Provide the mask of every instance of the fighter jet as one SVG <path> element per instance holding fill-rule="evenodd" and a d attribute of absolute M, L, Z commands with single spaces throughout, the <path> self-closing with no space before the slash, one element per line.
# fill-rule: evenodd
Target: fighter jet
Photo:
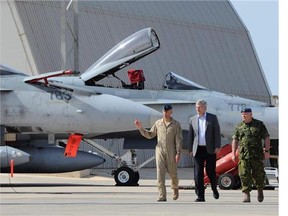
<path fill-rule="evenodd" d="M 138 170 L 154 158 L 151 158 L 139 165 L 136 164 L 136 154 L 133 149 L 155 147 L 156 141 L 143 139 L 134 125 L 135 118 L 141 120 L 145 128 L 149 128 L 161 115 L 163 104 L 170 103 L 173 107 L 173 117 L 181 122 L 184 138 L 184 149 L 186 143 L 189 118 L 195 114 L 195 104 L 198 99 L 205 99 L 208 104 L 208 111 L 218 116 L 222 134 L 223 144 L 230 143 L 234 127 L 241 119 L 240 110 L 246 107 L 252 108 L 255 117 L 264 121 L 267 126 L 272 140 L 278 141 L 278 107 L 270 107 L 265 103 L 222 93 L 214 91 L 182 77 L 173 72 L 168 72 L 166 77 L 162 77 L 164 81 L 163 89 L 158 91 L 145 89 L 143 70 L 129 70 L 131 83 L 126 83 L 114 74 L 127 66 L 160 48 L 160 42 L 155 30 L 147 28 L 137 32 L 120 42 L 80 75 L 67 76 L 71 71 L 51 73 L 28 78 L 22 74 L 12 73 L 7 70 L 3 70 L 1 78 L 1 99 L 1 116 L 4 120 L 2 126 L 9 133 L 16 133 L 16 135 L 29 135 L 25 142 L 33 143 L 43 135 L 50 137 L 52 143 L 57 140 L 63 143 L 62 139 L 67 139 L 69 134 L 80 134 L 83 141 L 92 145 L 105 154 L 119 161 L 119 166 L 113 173 L 117 185 L 130 185 L 137 184 L 139 177 Z M 94 138 L 124 138 L 124 147 L 131 150 L 121 157 L 111 152 L 95 142 Z M 123 88 L 115 88 L 103 85 L 102 80 L 110 77 L 116 77 Z"/>
<path fill-rule="evenodd" d="M 28 173 L 39 172 L 53 173 L 75 171 L 93 167 L 105 162 L 103 158 L 94 153 L 77 150 L 81 141 L 89 140 L 98 136 L 113 133 L 124 133 L 135 130 L 134 123 L 134 118 L 140 118 L 145 126 L 150 128 L 161 115 L 159 112 L 140 103 L 110 94 L 104 94 L 86 86 L 83 81 L 88 79 L 96 71 L 101 71 L 104 75 L 109 74 L 157 50 L 160 46 L 156 33 L 151 29 L 145 29 L 134 34 L 126 39 L 126 44 L 120 44 L 125 47 L 129 46 L 135 52 L 131 55 L 121 48 L 121 58 L 112 62 L 108 58 L 115 57 L 113 53 L 100 59 L 96 65 L 92 65 L 82 76 L 72 71 L 61 71 L 51 72 L 31 77 L 3 65 L 0 69 L 1 95 L 1 172 L 9 172 L 9 163 L 14 159 L 14 172 L 24 172 Z M 50 82 L 50 78 L 64 76 L 69 80 L 74 80 L 61 85 L 57 81 Z M 12 157 L 12 150 L 16 156 Z"/>
<path fill-rule="evenodd" d="M 127 74 L 130 76 L 130 83 L 126 83 L 115 75 L 119 70 L 131 64 L 139 55 L 142 57 L 148 53 L 141 54 L 141 50 L 145 49 L 146 45 L 155 44 L 161 45 L 154 29 L 149 28 L 138 32 L 118 44 L 108 52 L 79 77 L 52 77 L 47 79 L 47 83 L 63 88 L 75 88 L 75 84 L 80 88 L 104 94 L 118 96 L 161 112 L 164 104 L 169 103 L 173 105 L 173 117 L 179 121 L 183 129 L 184 144 L 184 148 L 187 148 L 186 144 L 189 118 L 196 114 L 195 108 L 195 104 L 198 99 L 205 99 L 208 104 L 208 111 L 218 116 L 221 128 L 222 141 L 223 145 L 231 142 L 231 138 L 235 127 L 241 120 L 240 110 L 247 107 L 252 108 L 254 117 L 263 120 L 269 130 L 272 146 L 278 146 L 278 107 L 272 107 L 268 104 L 261 102 L 244 98 L 234 95 L 230 95 L 214 91 L 185 78 L 178 75 L 174 72 L 168 72 L 165 78 L 163 76 L 164 84 L 162 90 L 157 91 L 145 89 L 143 71 L 130 69 Z M 149 146 L 154 149 L 156 142 L 152 140 L 140 139 L 138 130 L 132 135 L 132 131 L 121 133 L 115 132 L 109 134 L 105 134 L 103 138 L 107 137 L 111 138 L 124 137 L 124 147 L 129 149 L 146 148 Z M 136 167 L 129 165 L 115 172 L 115 181 L 119 184 L 128 184 L 139 180 L 139 174 L 134 172 Z M 109 77 L 116 77 L 123 88 L 112 88 L 104 85 L 100 82 Z M 93 145 L 96 144 L 90 140 L 89 143 Z"/>

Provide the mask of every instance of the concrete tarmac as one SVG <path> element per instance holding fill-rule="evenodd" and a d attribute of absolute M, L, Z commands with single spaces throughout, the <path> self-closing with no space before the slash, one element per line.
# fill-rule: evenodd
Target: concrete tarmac
<path fill-rule="evenodd" d="M 106 170 L 98 169 L 96 175 L 85 178 L 57 177 L 50 175 L 24 174 L 14 174 L 13 178 L 6 174 L 0 174 L 1 180 L 1 193 L 0 198 L 1 202 L 0 213 L 1 216 L 15 215 L 35 215 L 39 216 L 46 215 L 114 215 L 161 215 L 165 216 L 172 215 L 215 216 L 219 215 L 224 216 L 275 216 L 279 215 L 278 208 L 278 188 L 264 191 L 264 200 L 261 204 L 257 200 L 257 191 L 253 190 L 251 193 L 251 203 L 242 203 L 243 195 L 240 190 L 219 190 L 220 196 L 218 200 L 214 200 L 210 186 L 206 190 L 206 203 L 195 203 L 196 196 L 193 190 L 186 189 L 180 191 L 179 199 L 175 201 L 172 198 L 172 191 L 170 188 L 170 181 L 168 176 L 166 182 L 168 197 L 167 202 L 157 202 L 158 194 L 156 183 L 156 169 L 140 169 L 140 175 L 139 186 L 132 186 L 128 187 L 120 186 L 115 186 L 114 178 L 108 173 L 112 170 Z M 192 169 L 179 169 L 178 173 L 180 180 L 179 186 L 192 186 L 193 178 Z"/>

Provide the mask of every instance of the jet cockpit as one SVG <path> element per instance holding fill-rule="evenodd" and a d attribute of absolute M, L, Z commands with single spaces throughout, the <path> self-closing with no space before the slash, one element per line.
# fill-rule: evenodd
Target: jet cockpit
<path fill-rule="evenodd" d="M 169 72 L 165 77 L 165 80 L 163 85 L 163 89 L 167 89 L 182 90 L 202 90 L 200 89 L 208 90 L 207 88 L 203 86 L 185 78 L 173 72 Z"/>

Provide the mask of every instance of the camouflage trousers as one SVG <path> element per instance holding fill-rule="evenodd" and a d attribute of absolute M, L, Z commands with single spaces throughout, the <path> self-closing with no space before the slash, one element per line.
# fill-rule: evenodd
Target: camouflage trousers
<path fill-rule="evenodd" d="M 249 191 L 251 191 L 253 185 L 258 189 L 263 189 L 265 185 L 266 174 L 265 174 L 263 161 L 258 159 L 259 160 L 249 160 L 241 159 L 238 166 L 239 174 L 241 180 L 242 186 L 242 192 Z"/>

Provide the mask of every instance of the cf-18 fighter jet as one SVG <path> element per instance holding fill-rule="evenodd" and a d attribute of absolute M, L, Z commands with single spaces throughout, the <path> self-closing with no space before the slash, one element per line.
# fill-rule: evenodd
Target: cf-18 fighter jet
<path fill-rule="evenodd" d="M 139 72 L 137 81 L 137 74 L 132 75 L 133 69 L 128 70 L 128 75 L 131 75 L 129 85 L 120 80 L 122 88 L 114 88 L 103 86 L 101 81 L 107 77 L 116 77 L 115 73 L 119 70 L 136 60 L 139 53 L 151 44 L 159 45 L 158 37 L 153 29 L 148 28 L 138 32 L 121 42 L 113 48 L 79 77 L 53 77 L 46 79 L 49 84 L 63 88 L 75 88 L 75 84 L 79 88 L 88 90 L 94 92 L 121 97 L 146 106 L 160 112 L 164 104 L 169 103 L 173 105 L 173 117 L 180 122 L 183 130 L 184 144 L 184 148 L 187 148 L 186 144 L 189 118 L 196 114 L 195 108 L 195 104 L 198 99 L 205 99 L 208 104 L 208 111 L 217 115 L 220 123 L 222 139 L 223 145 L 231 142 L 231 139 L 235 125 L 241 121 L 240 111 L 247 107 L 252 108 L 254 117 L 264 121 L 269 131 L 272 145 L 278 149 L 278 107 L 270 107 L 270 105 L 265 103 L 222 93 L 211 90 L 192 81 L 180 76 L 173 72 L 168 72 L 165 79 L 163 76 L 164 83 L 163 89 L 158 91 L 145 89 L 143 74 L 141 70 L 134 70 Z M 155 140 L 140 139 L 140 137 L 130 136 L 125 132 L 122 137 L 124 137 L 124 148 L 132 149 L 143 148 L 147 148 L 150 142 L 152 149 L 155 145 Z M 133 173 L 134 167 L 129 165 L 114 174 L 116 182 L 120 184 L 129 184 L 131 179 L 139 179 L 139 175 Z M 108 138 L 120 137 L 122 133 L 112 133 L 103 135 Z M 274 154 L 279 153 L 275 149 Z M 139 134 L 136 130 L 134 135 Z M 141 57 L 147 54 L 143 53 Z M 89 143 L 93 144 L 90 139 Z"/>
<path fill-rule="evenodd" d="M 115 182 L 119 185 L 126 185 L 137 184 L 139 177 L 138 169 L 154 158 L 152 158 L 137 167 L 135 163 L 135 151 L 128 151 L 126 155 L 120 157 L 104 148 L 92 139 L 97 138 L 124 138 L 124 149 L 148 148 L 147 146 L 155 147 L 155 140 L 148 140 L 143 138 L 133 124 L 135 119 L 139 119 L 145 128 L 150 128 L 157 118 L 161 117 L 162 106 L 169 102 L 173 107 L 173 117 L 180 122 L 183 130 L 184 148 L 186 143 L 189 118 L 195 114 L 195 104 L 198 99 L 205 99 L 208 104 L 208 111 L 217 115 L 220 123 L 223 144 L 229 143 L 236 124 L 241 121 L 240 111 L 247 107 L 252 108 L 255 117 L 264 121 L 269 131 L 272 142 L 278 144 L 278 107 L 270 107 L 265 103 L 222 93 L 214 91 L 182 77 L 173 72 L 168 72 L 162 90 L 157 91 L 145 89 L 143 71 L 139 70 L 137 75 L 133 74 L 133 70 L 128 71 L 132 82 L 127 84 L 118 78 L 123 88 L 115 88 L 104 86 L 102 80 L 108 77 L 116 77 L 116 72 L 143 57 L 155 51 L 161 46 L 156 32 L 151 28 L 146 28 L 135 33 L 122 41 L 110 50 L 89 68 L 79 76 L 65 76 L 68 72 L 61 72 L 31 77 L 1 69 L 1 119 L 1 125 L 8 138 L 12 136 L 16 141 L 10 141 L 4 140 L 5 144 L 17 148 L 18 143 L 27 143 L 35 146 L 45 134 L 45 146 L 50 141 L 66 139 L 73 140 L 72 135 L 78 135 L 84 141 L 94 146 L 102 152 L 116 159 L 119 163 L 119 167 L 114 173 Z M 36 155 L 22 149 L 29 154 Z"/>
<path fill-rule="evenodd" d="M 135 130 L 134 121 L 138 117 L 148 129 L 162 115 L 157 111 L 140 103 L 114 95 L 100 92 L 85 85 L 85 82 L 93 78 L 95 71 L 99 74 L 110 74 L 158 49 L 160 45 L 155 31 L 149 28 L 135 33 L 129 37 L 118 48 L 121 56 L 112 62 L 109 58 L 114 57 L 113 53 L 100 59 L 97 64 L 93 65 L 80 76 L 72 71 L 64 71 L 52 72 L 31 77 L 5 66 L 1 65 L 0 77 L 1 85 L 1 171 L 9 172 L 11 159 L 14 163 L 14 172 L 20 172 L 31 173 L 35 172 L 46 173 L 65 172 L 85 169 L 96 166 L 104 162 L 103 158 L 94 153 L 77 150 L 80 142 L 85 141 L 112 133 L 128 133 Z M 74 81 L 65 83 L 52 79 L 61 76 Z M 122 45 L 129 50 L 133 49 L 133 53 L 126 52 Z"/>

